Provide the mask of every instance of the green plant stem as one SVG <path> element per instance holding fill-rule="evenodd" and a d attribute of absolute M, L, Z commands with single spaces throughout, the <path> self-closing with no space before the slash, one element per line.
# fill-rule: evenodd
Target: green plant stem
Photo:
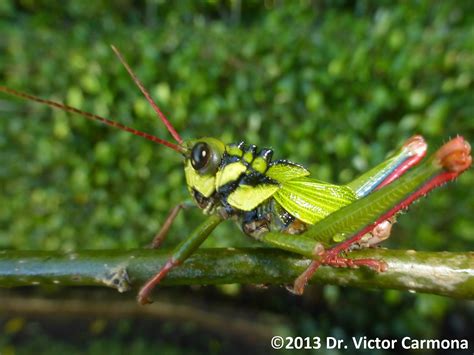
<path fill-rule="evenodd" d="M 47 284 L 57 284 L 73 286 L 106 286 L 116 288 L 121 292 L 138 287 L 155 273 L 166 261 L 170 252 L 165 250 L 135 249 L 137 250 L 101 250 L 66 253 L 39 251 L 4 251 L 0 253 L 0 287 L 11 287 Z M 351 258 L 382 258 L 388 265 L 388 271 L 379 274 L 367 269 L 340 269 L 322 266 L 311 281 L 315 283 L 330 284 L 368 288 L 408 290 L 414 292 L 421 292 L 474 300 L 474 252 L 417 252 L 410 250 L 367 249 L 350 253 Z M 293 254 L 271 248 L 248 248 L 246 249 L 200 249 L 195 253 L 182 265 L 172 270 L 162 283 L 164 285 L 184 285 L 197 284 L 201 285 L 234 283 L 257 284 L 290 284 L 308 265 L 310 261 Z"/>

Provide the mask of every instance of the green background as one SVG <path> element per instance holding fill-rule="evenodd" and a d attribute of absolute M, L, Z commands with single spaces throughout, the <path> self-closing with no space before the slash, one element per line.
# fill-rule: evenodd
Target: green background
<path fill-rule="evenodd" d="M 474 3 L 470 1 L 428 1 L 406 2 L 378 1 L 214 1 L 65 1 L 5 0 L 0 3 L 0 84 L 48 98 L 59 100 L 166 139 L 171 139 L 109 47 L 113 43 L 119 48 L 183 138 L 214 136 L 226 142 L 244 141 L 275 150 L 274 158 L 285 158 L 303 164 L 318 178 L 343 184 L 384 159 L 385 155 L 415 133 L 424 134 L 432 149 L 458 134 L 473 142 L 474 132 Z M 170 207 L 188 198 L 180 157 L 175 152 L 135 136 L 56 110 L 0 95 L 0 248 L 5 249 L 31 249 L 62 250 L 142 247 L 148 243 L 159 228 Z M 275 286 L 263 291 L 235 285 L 215 288 L 179 288 L 162 290 L 178 300 L 183 293 L 201 301 L 198 306 L 212 311 L 215 303 L 258 316 L 268 313 L 282 317 L 272 334 L 332 336 L 348 339 L 355 335 L 389 338 L 408 336 L 423 339 L 473 336 L 474 303 L 426 295 L 314 286 L 300 299 Z M 51 333 L 48 321 L 29 319 L 10 332 L 12 317 L 3 316 L 4 335 L 0 338 L 0 352 L 59 351 L 101 353 L 105 348 L 114 353 L 130 351 L 145 353 L 159 345 L 171 352 L 192 351 L 199 353 L 236 352 L 254 346 L 269 351 L 269 342 L 250 345 L 237 336 L 204 333 L 181 320 L 141 324 L 141 319 L 123 319 L 116 324 L 106 323 L 105 331 L 93 332 L 82 343 Z M 401 216 L 386 247 L 439 251 L 472 251 L 474 246 L 474 174 L 468 171 L 455 183 L 437 190 Z M 209 246 L 257 246 L 228 221 L 204 245 Z M 164 247 L 176 244 L 204 219 L 199 210 L 190 210 L 178 218 Z M 133 302 L 132 292 L 119 297 Z"/>

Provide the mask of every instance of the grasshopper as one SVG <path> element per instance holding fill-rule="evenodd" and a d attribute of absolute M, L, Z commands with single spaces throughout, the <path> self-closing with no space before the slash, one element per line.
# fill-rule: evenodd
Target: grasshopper
<path fill-rule="evenodd" d="M 427 144 L 421 136 L 415 136 L 406 141 L 391 157 L 346 185 L 337 185 L 314 179 L 305 167 L 287 160 L 273 160 L 273 150 L 265 148 L 258 150 L 255 145 L 247 145 L 243 142 L 227 144 L 213 137 L 183 140 L 153 100 L 118 50 L 112 46 L 114 52 L 157 114 L 175 141 L 171 142 L 137 130 L 100 116 L 63 104 L 0 86 L 2 92 L 47 105 L 109 125 L 142 137 L 167 147 L 182 155 L 184 159 L 184 171 L 188 189 L 196 205 L 209 217 L 173 250 L 168 260 L 161 268 L 139 291 L 137 299 L 140 304 L 150 303 L 150 293 L 169 271 L 184 262 L 204 241 L 222 221 L 230 219 L 235 221 L 245 234 L 271 246 L 299 254 L 312 259 L 310 265 L 295 281 L 291 291 L 301 295 L 307 282 L 321 265 L 336 267 L 367 267 L 381 273 L 388 267 L 383 260 L 349 258 L 346 254 L 355 249 L 374 247 L 389 237 L 392 225 L 398 213 L 435 188 L 454 179 L 470 167 L 472 160 L 469 143 L 459 136 L 447 142 L 431 156 L 421 162 L 427 152 Z M 187 205 L 180 204 L 171 210 L 162 227 L 153 240 L 152 247 L 159 247 L 179 212 Z"/>

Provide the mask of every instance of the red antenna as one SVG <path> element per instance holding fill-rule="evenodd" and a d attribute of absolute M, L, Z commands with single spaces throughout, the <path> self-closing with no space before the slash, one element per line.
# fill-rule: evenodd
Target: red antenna
<path fill-rule="evenodd" d="M 113 45 L 110 46 L 127 71 L 132 78 L 135 83 L 139 88 L 147 100 L 159 116 L 162 121 L 165 125 L 168 131 L 179 144 L 182 144 L 183 140 L 182 139 L 168 120 L 153 100 L 150 95 L 136 75 L 134 73 L 122 55 L 117 48 Z"/>
<path fill-rule="evenodd" d="M 187 151 L 183 146 L 172 143 L 149 134 L 126 126 L 118 122 L 110 120 L 101 116 L 83 111 L 68 105 L 49 100 L 44 99 L 12 89 L 0 85 L 0 91 L 9 94 L 29 100 L 48 105 L 52 107 L 61 109 L 65 111 L 77 114 L 89 119 L 99 121 L 110 126 L 112 126 L 131 133 L 135 135 L 140 136 L 156 143 L 158 143 L 168 147 L 180 153 L 184 153 Z"/>

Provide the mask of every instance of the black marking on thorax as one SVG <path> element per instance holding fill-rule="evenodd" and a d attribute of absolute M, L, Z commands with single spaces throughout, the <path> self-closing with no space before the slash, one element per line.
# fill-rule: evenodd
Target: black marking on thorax
<path fill-rule="evenodd" d="M 267 168 L 270 166 L 273 150 L 265 148 L 257 152 L 257 147 L 254 145 L 246 146 L 242 141 L 241 143 L 228 145 L 226 151 L 223 155 L 219 168 L 220 169 L 224 169 L 227 165 L 238 162 L 244 165 L 246 169 L 238 178 L 219 187 L 217 192 L 215 194 L 215 198 L 219 200 L 227 215 L 231 216 L 239 214 L 242 211 L 234 209 L 227 201 L 229 195 L 242 185 L 256 186 L 260 184 L 277 184 L 279 183 L 270 178 L 263 173 L 255 170 L 252 166 L 252 164 L 256 158 L 262 158 L 266 161 Z M 251 154 L 251 159 L 248 158 Z"/>
<path fill-rule="evenodd" d="M 219 169 L 223 169 L 228 165 L 232 163 L 239 162 L 245 166 L 246 170 L 235 180 L 224 185 L 219 188 L 218 194 L 224 197 L 226 197 L 236 189 L 240 185 L 256 186 L 260 184 L 278 184 L 278 182 L 270 178 L 263 173 L 256 170 L 252 167 L 252 164 L 256 158 L 261 157 L 265 159 L 267 166 L 270 166 L 273 151 L 269 149 L 263 148 L 257 155 L 256 146 L 252 145 L 246 149 L 242 142 L 237 145 L 231 145 L 239 148 L 241 155 L 231 155 L 226 152 L 224 154 Z M 248 160 L 244 159 L 245 154 L 249 153 L 252 153 L 252 159 Z"/>

